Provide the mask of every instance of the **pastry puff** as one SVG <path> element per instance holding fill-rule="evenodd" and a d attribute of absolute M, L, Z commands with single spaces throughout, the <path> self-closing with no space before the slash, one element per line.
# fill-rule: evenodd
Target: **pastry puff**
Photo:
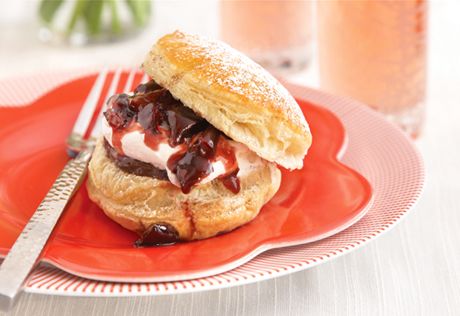
<path fill-rule="evenodd" d="M 259 65 L 241 53 L 223 43 L 177 31 L 159 39 L 148 54 L 143 65 L 144 71 L 159 84 L 169 90 L 174 97 L 182 101 L 185 106 L 189 107 L 229 137 L 246 145 L 261 157 L 289 169 L 300 169 L 303 165 L 303 160 L 311 144 L 312 138 L 308 125 L 299 106 L 291 95 L 278 81 Z"/>
<path fill-rule="evenodd" d="M 241 188 L 237 195 L 230 191 L 217 179 L 207 183 L 197 185 L 187 194 L 183 194 L 180 189 L 167 181 L 127 173 L 118 168 L 112 160 L 107 157 L 102 139 L 98 142 L 89 166 L 88 189 L 90 198 L 100 206 L 108 217 L 142 236 L 155 224 L 167 224 L 176 230 L 181 240 L 193 240 L 211 237 L 223 232 L 230 231 L 252 220 L 279 189 L 281 177 L 277 164 L 289 169 L 302 169 L 304 159 L 312 140 L 308 125 L 297 103 L 284 87 L 272 76 L 252 60 L 223 43 L 176 31 L 159 39 L 148 54 L 143 64 L 144 70 L 156 83 L 169 90 L 171 94 L 233 140 L 244 144 L 251 150 L 247 154 L 263 158 L 262 163 L 251 169 L 250 173 L 239 176 Z"/>

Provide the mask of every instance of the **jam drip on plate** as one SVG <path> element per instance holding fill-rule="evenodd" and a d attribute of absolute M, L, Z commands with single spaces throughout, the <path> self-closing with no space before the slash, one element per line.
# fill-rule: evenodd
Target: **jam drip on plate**
<path fill-rule="evenodd" d="M 173 244 L 179 241 L 179 235 L 176 229 L 172 226 L 166 223 L 158 223 L 152 225 L 146 230 L 139 240 L 136 241 L 134 245 L 137 247 L 160 246 L 160 245 L 164 246 Z"/>
<path fill-rule="evenodd" d="M 160 144 L 167 143 L 172 147 L 179 147 L 178 151 L 170 157 L 167 163 L 168 167 L 176 177 L 183 193 L 189 193 L 194 186 L 213 172 L 213 163 L 217 161 L 224 165 L 226 173 L 218 177 L 226 187 L 235 194 L 240 191 L 240 184 L 237 176 L 238 166 L 233 148 L 229 145 L 227 137 L 172 96 L 169 91 L 159 85 L 152 80 L 144 84 L 140 84 L 135 90 L 133 95 L 121 94 L 115 95 L 109 99 L 109 108 L 104 114 L 112 130 L 112 143 L 114 148 L 106 148 L 109 157 L 114 160 L 121 169 L 139 175 L 149 176 L 164 180 L 162 170 L 123 155 L 122 139 L 125 134 L 137 130 L 144 133 L 144 143 L 153 150 L 157 150 Z"/>

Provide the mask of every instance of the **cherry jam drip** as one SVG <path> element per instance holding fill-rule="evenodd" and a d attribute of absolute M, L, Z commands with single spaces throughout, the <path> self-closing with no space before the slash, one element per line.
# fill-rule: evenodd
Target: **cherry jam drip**
<path fill-rule="evenodd" d="M 231 191 L 236 195 L 240 190 L 240 182 L 237 176 L 239 169 L 237 161 L 234 152 L 233 147 L 229 146 L 227 142 L 219 142 L 217 148 L 216 152 L 216 156 L 222 159 L 225 166 L 226 166 L 226 170 L 230 170 L 225 174 L 220 176 L 219 178 L 227 189 Z"/>
<path fill-rule="evenodd" d="M 160 245 L 164 246 L 173 244 L 179 241 L 179 235 L 177 231 L 173 226 L 166 223 L 157 223 L 149 227 L 144 233 L 139 240 L 138 240 L 133 244 L 137 247 L 160 246 Z"/>
<path fill-rule="evenodd" d="M 168 168 L 175 174 L 184 193 L 189 193 L 193 185 L 197 183 L 210 174 L 213 170 L 212 161 L 215 156 L 217 141 L 218 143 L 220 134 L 214 127 L 209 127 L 204 131 L 196 135 L 190 141 L 185 151 L 179 152 L 172 156 L 168 161 Z"/>
<path fill-rule="evenodd" d="M 233 192 L 235 194 L 237 194 L 240 190 L 240 184 L 239 180 L 237 176 L 239 169 L 236 170 L 230 173 L 219 178 L 222 182 L 226 188 Z"/>
<path fill-rule="evenodd" d="M 240 189 L 240 184 L 237 176 L 238 168 L 233 148 L 228 145 L 227 137 L 172 96 L 169 91 L 159 85 L 152 80 L 144 84 L 140 84 L 134 91 L 134 95 L 118 94 L 109 99 L 109 108 L 104 114 L 109 124 L 112 128 L 112 145 L 121 158 L 108 151 L 108 156 L 115 160 L 124 160 L 117 165 L 135 165 L 123 153 L 121 140 L 125 134 L 134 130 L 139 130 L 139 124 L 144 135 L 144 143 L 153 150 L 157 150 L 160 143 L 168 142 L 171 147 L 179 146 L 180 150 L 168 159 L 167 166 L 175 175 L 183 193 L 189 193 L 193 187 L 206 177 L 213 172 L 213 163 L 217 160 L 223 162 L 227 173 L 219 177 L 227 189 L 236 194 Z M 156 171 L 145 171 L 146 166 L 141 167 L 136 163 L 136 167 L 131 169 L 133 173 L 141 173 L 157 178 Z"/>

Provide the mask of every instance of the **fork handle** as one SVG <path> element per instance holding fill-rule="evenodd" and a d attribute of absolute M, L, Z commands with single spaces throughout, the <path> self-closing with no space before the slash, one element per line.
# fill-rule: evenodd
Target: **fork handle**
<path fill-rule="evenodd" d="M 15 299 L 21 291 L 22 287 L 26 279 L 35 265 L 48 239 L 60 216 L 73 194 L 80 185 L 86 173 L 88 163 L 94 148 L 87 148 L 80 153 L 76 158 L 69 160 L 49 191 L 28 222 L 5 258 L 0 268 L 0 309 L 4 310 L 8 310 L 13 306 Z"/>

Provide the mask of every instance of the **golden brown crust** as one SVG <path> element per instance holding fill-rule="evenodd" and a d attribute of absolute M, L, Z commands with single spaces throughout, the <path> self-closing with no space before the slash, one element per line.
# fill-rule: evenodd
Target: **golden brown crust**
<path fill-rule="evenodd" d="M 284 87 L 272 76 L 260 66 L 242 54 L 223 43 L 176 31 L 159 39 L 147 56 L 143 65 L 144 70 L 156 81 L 167 89 L 177 98 L 209 121 L 214 126 L 235 140 L 245 144 L 260 156 L 269 161 L 275 162 L 289 169 L 302 168 L 303 159 L 311 143 L 311 136 L 308 125 L 297 103 Z"/>
<path fill-rule="evenodd" d="M 166 223 L 172 225 L 178 232 L 181 240 L 191 240 L 207 238 L 214 236 L 221 232 L 230 231 L 252 220 L 258 213 L 261 208 L 278 190 L 280 183 L 281 173 L 273 163 L 265 162 L 257 169 L 240 179 L 242 189 L 236 195 L 224 187 L 218 179 L 194 188 L 189 194 L 184 194 L 176 187 L 169 182 L 146 177 L 137 176 L 120 170 L 106 155 L 102 140 L 96 145 L 94 153 L 89 165 L 89 174 L 87 184 L 89 197 L 103 209 L 106 215 L 126 228 L 135 231 L 141 235 L 150 226 L 157 223 Z"/>

